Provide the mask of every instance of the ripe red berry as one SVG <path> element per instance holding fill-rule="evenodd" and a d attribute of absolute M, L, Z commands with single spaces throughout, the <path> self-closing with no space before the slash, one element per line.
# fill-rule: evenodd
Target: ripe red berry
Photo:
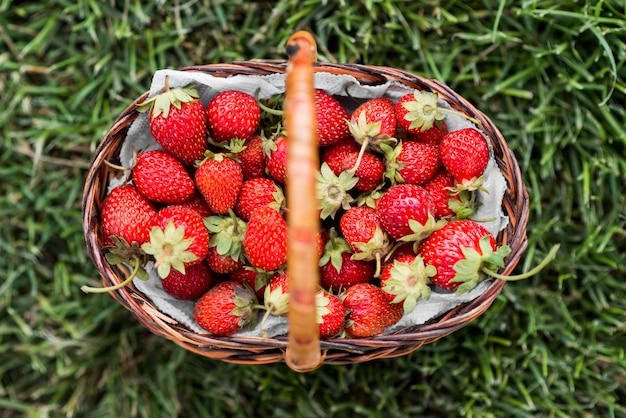
<path fill-rule="evenodd" d="M 208 126 L 212 139 L 216 142 L 224 142 L 235 138 L 246 139 L 254 133 L 259 125 L 260 119 L 260 108 L 254 97 L 246 93 L 232 90 L 219 93 L 209 102 L 206 112 L 208 122 Z"/>

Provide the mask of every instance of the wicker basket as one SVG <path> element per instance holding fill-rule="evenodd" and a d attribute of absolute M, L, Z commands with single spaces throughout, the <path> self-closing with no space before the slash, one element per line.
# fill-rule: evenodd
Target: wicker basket
<path fill-rule="evenodd" d="M 509 217 L 509 224 L 497 237 L 498 245 L 509 245 L 512 251 L 506 259 L 506 267 L 498 272 L 505 275 L 511 274 L 527 244 L 526 229 L 528 214 L 528 197 L 516 159 L 499 131 L 487 117 L 454 91 L 442 83 L 393 68 L 356 65 L 314 64 L 315 71 L 354 76 L 362 85 L 377 85 L 393 79 L 411 88 L 436 92 L 455 109 L 479 120 L 483 131 L 491 143 L 499 169 L 508 183 L 502 205 L 504 213 Z M 114 298 L 137 317 L 150 331 L 173 341 L 186 349 L 207 357 L 240 364 L 264 364 L 284 361 L 288 340 L 286 336 L 274 338 L 232 336 L 224 337 L 195 333 L 157 309 L 151 300 L 130 285 L 110 293 Z M 406 328 L 392 334 L 360 339 L 335 338 L 319 342 L 325 364 L 345 364 L 406 355 L 426 344 L 431 343 L 463 327 L 486 311 L 505 285 L 503 280 L 494 280 L 482 294 L 471 302 L 463 304 L 426 324 Z M 83 223 L 88 251 L 102 277 L 105 287 L 117 284 L 130 273 L 123 267 L 109 265 L 105 259 L 98 223 L 98 214 L 106 194 L 108 183 L 116 173 L 104 161 L 116 161 L 129 126 L 139 114 L 135 107 L 149 96 L 147 91 L 132 103 L 117 119 L 97 149 L 86 179 L 83 203 Z M 287 62 L 262 60 L 187 67 L 181 71 L 203 72 L 217 77 L 228 77 L 236 74 L 260 76 L 287 72 Z"/>

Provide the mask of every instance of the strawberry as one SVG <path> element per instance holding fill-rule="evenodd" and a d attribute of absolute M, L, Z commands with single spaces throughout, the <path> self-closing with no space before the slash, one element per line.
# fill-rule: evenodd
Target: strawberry
<path fill-rule="evenodd" d="M 254 210 L 260 207 L 269 205 L 275 209 L 280 211 L 284 203 L 285 198 L 281 187 L 274 181 L 268 178 L 259 177 L 244 181 L 242 186 L 236 203 L 234 209 L 235 213 L 243 220 L 248 221 Z"/>
<path fill-rule="evenodd" d="M 441 166 L 441 162 L 439 154 L 439 146 L 425 143 L 409 141 L 401 142 L 393 149 L 385 145 L 381 145 L 385 153 L 385 159 L 386 167 L 385 176 L 389 178 L 393 184 L 401 183 L 421 185 L 434 176 Z"/>
<path fill-rule="evenodd" d="M 391 241 L 382 224 L 379 216 L 376 210 L 368 206 L 354 206 L 345 212 L 340 220 L 340 231 L 353 252 L 352 258 L 358 260 L 376 260 L 376 270 L 373 277 L 378 277 L 380 270 L 380 265 L 381 261 L 391 248 Z"/>
<path fill-rule="evenodd" d="M 192 179 L 185 169 L 181 162 L 168 152 L 160 150 L 153 150 L 140 153 L 136 158 L 136 163 L 132 171 L 132 179 L 137 188 L 145 197 L 154 202 L 170 204 L 178 204 L 183 202 L 191 197 L 195 190 L 195 185 Z"/>
<path fill-rule="evenodd" d="M 244 149 L 237 153 L 237 159 L 240 163 L 242 168 L 243 179 L 246 180 L 253 178 L 266 176 L 265 170 L 266 170 L 265 154 L 263 150 L 263 144 L 264 140 L 262 136 L 256 134 L 247 138 L 244 142 Z"/>
<path fill-rule="evenodd" d="M 315 105 L 316 109 L 318 142 L 320 146 L 326 146 L 337 143 L 350 138 L 350 132 L 347 123 L 350 116 L 346 109 L 332 96 L 325 91 L 317 89 L 315 95 Z"/>
<path fill-rule="evenodd" d="M 341 237 L 335 236 L 326 242 L 324 252 L 319 262 L 320 268 L 320 279 L 322 288 L 337 291 L 347 288 L 355 284 L 368 282 L 372 279 L 375 272 L 375 265 L 371 261 L 359 260 L 355 260 L 351 258 L 353 253 L 345 239 Z"/>
<path fill-rule="evenodd" d="M 407 140 L 411 141 L 415 141 L 435 145 L 439 145 L 444 136 L 448 133 L 448 128 L 445 120 L 436 120 L 431 128 L 422 131 L 422 130 L 414 134 L 407 134 Z"/>
<path fill-rule="evenodd" d="M 197 169 L 194 177 L 196 185 L 202 194 L 211 210 L 217 214 L 224 214 L 234 207 L 241 188 L 243 183 L 243 179 L 242 170 L 240 164 L 221 152 L 205 158 Z"/>
<path fill-rule="evenodd" d="M 245 139 L 251 136 L 256 130 L 259 125 L 260 119 L 260 108 L 254 97 L 246 93 L 232 90 L 222 92 L 216 95 L 209 103 L 206 110 L 208 126 L 212 140 L 219 143 L 236 138 Z"/>
<path fill-rule="evenodd" d="M 212 275 L 211 271 L 205 263 L 200 263 L 188 267 L 184 274 L 176 270 L 171 270 L 168 276 L 161 279 L 163 290 L 168 294 L 183 300 L 193 300 L 199 297 L 209 289 L 212 281 Z"/>
<path fill-rule="evenodd" d="M 287 174 L 286 175 L 287 167 L 287 150 L 288 142 L 284 136 L 280 136 L 275 140 L 269 140 L 263 145 L 266 153 L 266 165 L 269 175 L 275 180 L 280 183 L 285 183 Z"/>
<path fill-rule="evenodd" d="M 337 296 L 321 291 L 316 294 L 316 304 L 317 320 L 319 335 L 320 339 L 330 338 L 335 336 L 341 332 L 345 323 L 346 312 L 342 302 Z"/>
<path fill-rule="evenodd" d="M 373 190 L 382 183 L 385 172 L 385 166 L 379 157 L 369 152 L 363 152 L 359 159 L 359 152 L 347 153 L 342 162 L 341 171 L 352 171 L 358 180 L 354 188 L 359 191 L 369 192 Z"/>
<path fill-rule="evenodd" d="M 359 154 L 360 146 L 352 139 L 348 139 L 324 148 L 321 151 L 321 163 L 325 162 L 337 176 L 343 170 L 343 162 L 347 155 L 353 153 Z"/>
<path fill-rule="evenodd" d="M 458 294 L 468 292 L 487 277 L 482 268 L 493 270 L 504 266 L 504 258 L 510 251 L 506 246 L 497 248 L 494 237 L 481 225 L 473 221 L 465 220 L 454 220 L 449 222 L 442 228 L 436 231 L 419 245 L 418 252 L 422 257 L 425 263 L 436 267 L 436 273 L 431 279 L 433 284 L 447 290 L 457 290 Z"/>
<path fill-rule="evenodd" d="M 354 285 L 346 290 L 341 297 L 343 305 L 347 312 L 345 331 L 351 338 L 360 338 L 378 335 L 390 326 L 396 323 L 401 318 L 403 311 L 402 305 L 391 303 L 381 288 L 372 284 L 366 283 Z"/>
<path fill-rule="evenodd" d="M 200 192 L 196 189 L 192 196 L 185 201 L 179 205 L 187 207 L 196 211 L 204 218 L 214 215 L 214 214 L 209 207 L 206 201 Z"/>
<path fill-rule="evenodd" d="M 185 267 L 200 263 L 206 256 L 209 248 L 209 235 L 201 216 L 193 210 L 177 204 L 165 207 L 158 211 L 155 217 L 155 225 L 150 232 L 150 241 L 142 245 L 142 249 L 148 254 L 154 256 L 158 275 L 162 278 L 168 276 L 172 267 L 185 274 Z"/>
<path fill-rule="evenodd" d="M 124 240 L 129 244 L 135 242 L 141 245 L 149 240 L 150 231 L 154 223 L 154 218 L 156 214 L 156 210 L 153 205 L 142 195 L 134 185 L 126 184 L 113 189 L 105 199 L 103 203 L 100 216 L 101 218 L 101 232 L 104 246 L 109 246 L 114 245 L 111 237 L 115 236 Z"/>
<path fill-rule="evenodd" d="M 385 258 L 385 264 L 393 263 L 395 260 L 405 256 L 410 255 L 414 257 L 416 254 L 415 250 L 415 246 L 413 242 L 398 242 L 388 254 Z"/>
<path fill-rule="evenodd" d="M 186 166 L 192 166 L 197 160 L 202 159 L 207 143 L 206 134 L 207 122 L 203 104 L 199 99 L 199 95 L 196 89 L 190 86 L 182 88 L 169 88 L 168 80 L 166 76 L 165 92 L 156 95 L 137 106 L 139 111 L 149 111 L 149 129 L 156 142 L 173 155 Z"/>
<path fill-rule="evenodd" d="M 382 289 L 392 303 L 399 303 L 403 302 L 403 308 L 404 312 L 409 313 L 415 309 L 417 302 L 420 298 L 427 300 L 430 296 L 430 278 L 436 274 L 436 269 L 432 266 L 426 266 L 421 256 L 409 255 L 396 258 L 393 262 L 387 264 L 383 270 L 380 283 Z"/>
<path fill-rule="evenodd" d="M 352 115 L 349 125 L 349 129 L 352 135 L 357 142 L 367 149 L 371 149 L 375 151 L 380 151 L 379 143 L 395 143 L 396 125 L 396 116 L 394 103 L 388 98 L 381 97 L 369 100 L 359 106 Z"/>
<path fill-rule="evenodd" d="M 455 179 L 444 167 L 427 182 L 423 186 L 431 195 L 435 208 L 435 218 L 438 219 L 454 217 L 461 219 L 465 219 L 473 214 L 472 202 L 467 195 L 470 192 L 451 193 L 455 186 Z"/>
<path fill-rule="evenodd" d="M 216 285 L 203 294 L 196 303 L 194 309 L 194 318 L 200 327 L 217 336 L 228 336 L 236 333 L 240 331 L 254 320 L 257 309 L 256 305 L 257 301 L 255 295 L 250 289 L 239 283 L 230 281 L 226 281 Z"/>
<path fill-rule="evenodd" d="M 481 188 L 484 178 L 483 174 L 489 161 L 490 155 L 490 151 L 487 142 L 480 132 L 473 128 L 466 128 L 460 130 L 452 131 L 445 135 L 440 144 L 440 151 L 442 163 L 454 178 L 457 183 L 457 190 L 474 190 Z"/>
<path fill-rule="evenodd" d="M 268 271 L 275 270 L 285 263 L 287 258 L 287 225 L 285 220 L 281 214 L 276 210 L 268 206 L 264 206 L 253 212 L 248 223 L 243 244 L 244 250 L 252 266 Z"/>
<path fill-rule="evenodd" d="M 243 260 L 236 260 L 230 255 L 225 255 L 219 254 L 217 246 L 209 247 L 209 249 L 206 258 L 206 262 L 209 268 L 214 272 L 220 274 L 227 274 L 232 272 L 243 266 Z"/>
<path fill-rule="evenodd" d="M 435 209 L 430 195 L 425 189 L 417 185 L 405 184 L 399 184 L 386 190 L 378 201 L 377 206 L 378 213 L 382 224 L 385 230 L 393 238 L 397 240 L 404 237 L 418 232 L 415 228 L 429 228 L 429 218 L 434 219 Z M 430 231 L 424 231 L 425 234 Z"/>

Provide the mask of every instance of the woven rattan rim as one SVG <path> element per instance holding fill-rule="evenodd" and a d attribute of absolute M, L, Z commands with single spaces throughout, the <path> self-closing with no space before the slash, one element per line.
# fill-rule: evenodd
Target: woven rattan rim
<path fill-rule="evenodd" d="M 497 164 L 508 184 L 502 203 L 504 212 L 509 218 L 509 225 L 496 237 L 499 245 L 509 245 L 512 251 L 506 259 L 506 266 L 498 272 L 509 276 L 517 264 L 527 244 L 526 230 L 529 210 L 529 199 L 517 161 L 502 135 L 490 119 L 457 93 L 443 83 L 394 68 L 351 64 L 316 64 L 316 71 L 354 76 L 362 85 L 374 85 L 393 80 L 400 82 L 411 88 L 436 92 L 455 109 L 479 120 L 481 128 L 492 144 Z M 210 334 L 197 334 L 158 310 L 152 302 L 131 285 L 110 294 L 152 332 L 169 339 L 188 350 L 207 357 L 240 364 L 264 364 L 284 361 L 284 353 L 287 343 L 287 337 L 268 338 L 235 336 L 217 337 Z M 405 328 L 393 334 L 361 339 L 336 338 L 320 341 L 327 365 L 355 363 L 376 359 L 402 356 L 458 330 L 484 313 L 503 289 L 505 281 L 495 279 L 482 295 L 472 301 L 458 306 L 441 317 L 422 325 Z M 138 115 L 135 105 L 142 102 L 149 96 L 146 91 L 120 114 L 97 148 L 87 175 L 83 198 L 83 225 L 88 253 L 100 274 L 105 287 L 116 284 L 129 273 L 124 267 L 110 266 L 105 259 L 98 228 L 98 214 L 106 193 L 108 184 L 114 173 L 104 161 L 116 162 L 129 126 Z M 286 71 L 286 61 L 258 60 L 186 67 L 181 71 L 198 71 L 218 77 L 226 77 L 238 74 L 262 76 Z"/>

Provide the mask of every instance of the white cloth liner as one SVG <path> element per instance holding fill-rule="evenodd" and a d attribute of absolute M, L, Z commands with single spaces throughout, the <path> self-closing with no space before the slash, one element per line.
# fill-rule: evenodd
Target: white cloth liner
<path fill-rule="evenodd" d="M 259 88 L 259 98 L 265 99 L 277 94 L 284 93 L 285 74 L 274 74 L 266 76 L 254 76 L 238 75 L 222 78 L 199 72 L 186 72 L 174 70 L 159 70 L 154 74 L 150 91 L 151 97 L 163 89 L 165 76 L 169 77 L 169 87 L 180 87 L 194 83 L 198 89 L 204 106 L 219 92 L 234 89 L 254 95 Z M 401 83 L 394 81 L 374 86 L 362 86 L 353 76 L 325 73 L 315 73 L 315 87 L 323 89 L 335 96 L 344 104 L 351 103 L 352 99 L 347 99 L 347 91 L 350 97 L 365 100 L 371 98 L 385 96 L 395 101 L 412 90 Z M 509 219 L 503 212 L 501 204 L 506 188 L 506 181 L 497 166 L 491 149 L 491 158 L 485 173 L 484 187 L 490 192 L 477 191 L 477 199 L 480 204 L 475 216 L 478 219 L 493 219 L 482 223 L 494 236 L 507 226 Z M 193 318 L 194 302 L 179 300 L 164 292 L 159 278 L 151 262 L 146 265 L 150 278 L 147 282 L 134 278 L 134 283 L 138 290 L 144 293 L 161 311 L 183 324 L 196 333 L 206 333 Z M 399 322 L 384 332 L 389 333 L 407 326 L 419 325 L 479 296 L 489 285 L 491 281 L 485 281 L 469 293 L 459 296 L 435 289 L 428 300 L 419 300 L 416 309 L 410 314 L 405 314 Z M 147 114 L 141 113 L 131 125 L 119 156 L 123 165 L 129 165 L 133 146 L 138 150 L 160 149 L 149 132 Z M 270 317 L 264 324 L 264 331 L 269 338 L 286 334 L 288 329 L 286 317 Z M 449 131 L 470 127 L 479 128 L 463 117 L 448 114 L 445 119 Z M 257 323 L 256 328 L 243 331 L 237 335 L 260 336 L 261 332 Z M 120 184 L 119 180 L 110 183 L 109 190 Z M 440 100 L 439 106 L 449 107 L 448 103 Z"/>

